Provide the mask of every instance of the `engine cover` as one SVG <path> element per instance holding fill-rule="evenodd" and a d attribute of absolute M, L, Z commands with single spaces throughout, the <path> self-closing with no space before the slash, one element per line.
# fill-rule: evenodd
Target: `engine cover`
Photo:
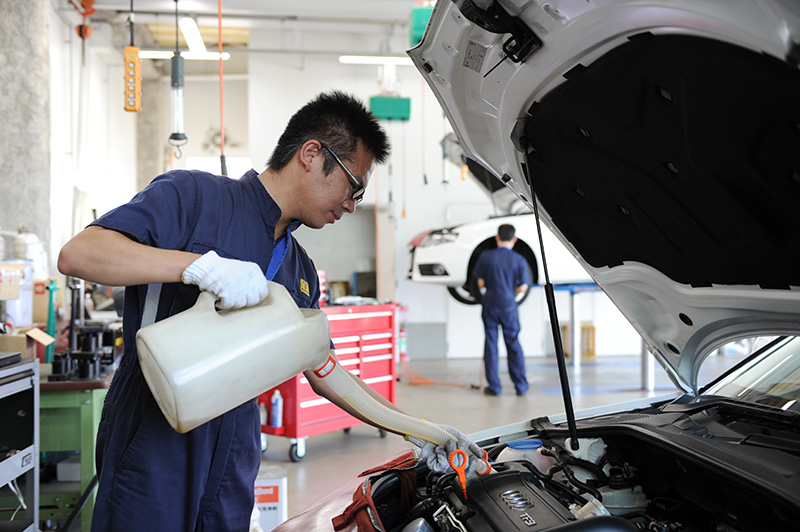
<path fill-rule="evenodd" d="M 484 476 L 473 476 L 467 484 L 467 499 L 463 501 L 463 493 L 461 489 L 453 490 L 462 506 L 460 519 L 469 532 L 482 532 L 490 530 L 544 530 L 562 525 L 575 519 L 560 503 L 541 487 L 535 477 L 523 466 L 513 462 L 507 462 L 508 470 Z"/>
<path fill-rule="evenodd" d="M 505 462 L 508 469 L 484 476 L 475 476 L 469 479 L 467 486 L 467 499 L 465 500 L 460 486 L 451 492 L 450 501 L 461 522 L 468 532 L 507 531 L 537 531 L 549 530 L 553 532 L 628 532 L 638 530 L 629 521 L 615 517 L 605 516 L 578 520 L 546 490 L 528 469 L 516 462 Z"/>

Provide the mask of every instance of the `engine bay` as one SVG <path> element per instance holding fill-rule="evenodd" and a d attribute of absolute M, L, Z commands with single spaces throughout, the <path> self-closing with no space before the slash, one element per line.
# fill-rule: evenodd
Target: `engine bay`
<path fill-rule="evenodd" d="M 617 532 L 643 530 L 659 532 L 734 532 L 796 530 L 799 522 L 797 504 L 759 485 L 740 470 L 734 459 L 730 469 L 699 460 L 699 453 L 680 452 L 661 436 L 616 428 L 579 439 L 579 448 L 576 452 L 562 429 L 536 434 L 531 438 L 485 446 L 495 472 L 488 475 L 470 477 L 463 488 L 455 473 L 432 473 L 423 463 L 416 467 L 415 503 L 410 510 L 398 507 L 400 483 L 390 471 L 372 482 L 372 497 L 386 531 L 396 532 L 437 531 L 485 532 L 490 531 L 541 530 L 571 532 Z M 761 458 L 781 459 L 771 451 Z M 713 440 L 706 434 L 695 438 Z M 783 472 L 789 475 L 792 464 Z"/>

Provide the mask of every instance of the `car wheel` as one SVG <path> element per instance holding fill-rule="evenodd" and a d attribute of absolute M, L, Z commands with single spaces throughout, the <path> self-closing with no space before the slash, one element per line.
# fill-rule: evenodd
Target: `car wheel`
<path fill-rule="evenodd" d="M 480 303 L 479 293 L 477 298 L 467 290 L 463 287 L 447 287 L 448 291 L 452 297 L 461 303 L 469 305 L 476 305 Z"/>
<path fill-rule="evenodd" d="M 446 287 L 452 297 L 461 303 L 469 305 L 476 305 L 481 303 L 481 295 L 477 284 L 477 280 L 473 274 L 474 268 L 477 262 L 477 257 L 478 253 L 477 250 L 469 264 L 468 282 L 464 285 L 459 287 Z M 538 275 L 536 275 L 531 267 L 531 260 L 536 261 L 535 257 L 526 244 L 520 253 L 525 257 L 528 262 L 528 268 L 529 278 L 533 281 L 528 286 L 524 294 L 517 302 L 518 305 L 522 304 L 528 297 L 532 289 L 532 285 L 538 283 Z M 517 246 L 514 250 L 517 251 Z"/>

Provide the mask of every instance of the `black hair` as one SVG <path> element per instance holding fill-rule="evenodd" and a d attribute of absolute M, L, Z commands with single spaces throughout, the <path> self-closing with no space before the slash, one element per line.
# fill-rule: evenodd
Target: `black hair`
<path fill-rule="evenodd" d="M 342 159 L 354 160 L 359 139 L 378 164 L 385 163 L 390 150 L 387 134 L 380 125 L 377 118 L 356 98 L 341 91 L 335 90 L 327 93 L 321 93 L 301 108 L 291 117 L 268 162 L 268 166 L 275 171 L 283 169 L 307 140 L 315 139 L 328 146 Z M 323 171 L 327 175 L 335 168 L 336 162 L 325 149 L 325 160 Z"/>
<path fill-rule="evenodd" d="M 498 227 L 498 236 L 500 241 L 505 242 L 511 241 L 515 235 L 515 227 L 510 224 L 503 224 Z"/>

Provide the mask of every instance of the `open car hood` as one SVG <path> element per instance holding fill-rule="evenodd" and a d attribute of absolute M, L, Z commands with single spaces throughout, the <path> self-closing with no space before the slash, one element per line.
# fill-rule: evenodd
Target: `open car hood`
<path fill-rule="evenodd" d="M 445 111 L 467 157 L 484 167 L 532 209 L 535 197 L 541 220 L 560 238 L 643 337 L 649 349 L 681 389 L 696 392 L 699 366 L 715 348 L 738 338 L 800 332 L 800 5 L 796 0 L 663 0 L 659 1 L 569 0 L 438 0 L 422 42 L 408 52 Z"/>

